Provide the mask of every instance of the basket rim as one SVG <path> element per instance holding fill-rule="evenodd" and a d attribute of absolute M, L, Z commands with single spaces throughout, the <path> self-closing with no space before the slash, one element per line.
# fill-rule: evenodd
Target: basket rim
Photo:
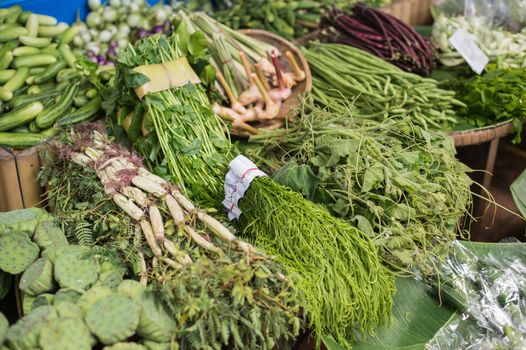
<path fill-rule="evenodd" d="M 508 121 L 501 122 L 491 125 L 483 127 L 454 131 L 448 131 L 447 134 L 454 139 L 455 146 L 464 146 L 475 145 L 490 141 L 499 138 L 503 137 L 511 133 L 514 129 L 512 121 L 508 119 Z"/>

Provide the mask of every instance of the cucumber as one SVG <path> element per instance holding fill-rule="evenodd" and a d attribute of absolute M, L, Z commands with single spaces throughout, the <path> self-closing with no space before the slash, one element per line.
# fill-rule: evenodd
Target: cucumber
<path fill-rule="evenodd" d="M 13 98 L 13 94 L 10 90 L 3 88 L 5 87 L 0 87 L 0 101 L 9 101 Z"/>
<path fill-rule="evenodd" d="M 78 35 L 80 30 L 80 26 L 76 25 L 73 25 L 65 31 L 64 32 L 61 36 L 60 39 L 60 44 L 68 44 Z"/>
<path fill-rule="evenodd" d="M 16 5 L 8 8 L 2 9 L 0 9 L 0 21 L 4 21 L 10 23 L 15 22 L 18 18 L 18 16 L 22 13 L 22 9 L 20 5 Z"/>
<path fill-rule="evenodd" d="M 15 68 L 23 67 L 27 67 L 44 66 L 49 65 L 57 61 L 57 58 L 51 55 L 47 54 L 40 53 L 40 54 L 20 56 L 14 59 L 13 64 Z"/>
<path fill-rule="evenodd" d="M 8 52 L 14 50 L 17 46 L 18 48 L 18 43 L 16 40 L 12 40 L 5 43 L 4 43 L 0 49 L 0 57 L 2 57 Z"/>
<path fill-rule="evenodd" d="M 12 40 L 17 39 L 21 36 L 27 35 L 28 33 L 27 29 L 25 27 L 18 26 L 5 29 L 0 32 L 0 42 L 3 42 Z"/>
<path fill-rule="evenodd" d="M 70 67 L 71 68 L 75 69 L 75 63 L 77 59 L 73 54 L 70 49 L 69 45 L 65 44 L 61 44 L 58 48 L 59 52 L 61 53 L 62 57 L 67 63 Z"/>
<path fill-rule="evenodd" d="M 83 106 L 77 110 L 60 118 L 56 124 L 58 126 L 73 125 L 81 122 L 90 121 L 96 118 L 99 114 L 100 109 L 101 105 L 101 99 L 98 97 L 96 97 Z"/>
<path fill-rule="evenodd" d="M 32 133 L 39 133 L 41 129 L 36 126 L 36 123 L 34 119 L 30 124 L 29 123 L 28 130 Z"/>
<path fill-rule="evenodd" d="M 92 99 L 98 96 L 98 93 L 96 89 L 94 88 L 90 88 L 86 93 L 86 97 L 90 99 Z"/>
<path fill-rule="evenodd" d="M 19 26 L 15 23 L 4 23 L 0 24 L 0 31 L 4 30 L 5 29 L 16 27 Z"/>
<path fill-rule="evenodd" d="M 67 68 L 65 69 L 64 69 L 57 73 L 56 80 L 58 83 L 65 82 L 70 80 L 81 76 L 82 75 L 73 68 Z"/>
<path fill-rule="evenodd" d="M 15 108 L 25 105 L 32 102 L 39 101 L 43 103 L 48 100 L 55 98 L 59 93 L 58 91 L 50 90 L 51 91 L 46 91 L 34 94 L 24 95 L 14 97 L 10 102 L 11 106 Z"/>
<path fill-rule="evenodd" d="M 29 69 L 29 73 L 32 75 L 36 75 L 43 74 L 48 69 L 45 67 L 32 67 Z"/>
<path fill-rule="evenodd" d="M 42 49 L 41 48 L 41 53 L 43 54 L 47 54 L 52 56 L 58 59 L 59 57 L 60 59 L 61 55 L 59 51 L 54 47 L 50 47 L 52 46 L 50 44 L 49 46 Z"/>
<path fill-rule="evenodd" d="M 73 101 L 73 97 L 77 92 L 79 87 L 78 84 L 70 84 L 61 96 L 58 102 L 40 113 L 36 118 L 36 125 L 42 129 L 46 129 L 53 125 L 58 118 L 62 115 L 70 108 Z"/>
<path fill-rule="evenodd" d="M 8 130 L 28 123 L 32 121 L 37 115 L 43 111 L 43 103 L 36 101 L 22 106 L 0 116 L 0 131 Z"/>
<path fill-rule="evenodd" d="M 28 32 L 28 37 L 31 37 L 36 38 L 38 33 L 38 28 L 39 24 L 38 21 L 38 17 L 34 14 L 30 14 L 25 24 Z"/>
<path fill-rule="evenodd" d="M 0 83 L 4 83 L 14 76 L 14 75 L 16 72 L 15 70 L 9 69 L 2 69 L 4 70 L 0 70 Z"/>
<path fill-rule="evenodd" d="M 69 26 L 67 24 L 63 23 L 59 23 L 59 24 L 51 26 L 48 26 L 40 25 L 38 29 L 38 36 L 41 37 L 53 37 L 61 35 Z"/>
<path fill-rule="evenodd" d="M 40 51 L 38 48 L 29 46 L 20 46 L 13 50 L 13 56 L 17 57 L 19 56 L 30 55 L 34 55 L 40 53 Z"/>
<path fill-rule="evenodd" d="M 0 69 L 4 69 L 8 68 L 13 59 L 13 52 L 11 51 L 7 51 L 0 59 Z"/>
<path fill-rule="evenodd" d="M 30 133 L 29 129 L 27 125 L 23 125 L 25 126 L 20 126 L 9 130 L 9 132 L 22 133 Z"/>
<path fill-rule="evenodd" d="M 34 79 L 36 84 L 40 84 L 54 78 L 57 74 L 59 71 L 63 70 L 66 66 L 66 62 L 63 60 L 59 60 L 47 67 L 48 69 L 42 75 L 38 76 Z"/>
<path fill-rule="evenodd" d="M 40 38 L 28 36 L 19 36 L 19 41 L 23 44 L 27 46 L 38 48 L 45 48 L 50 45 L 51 41 L 51 38 Z"/>
<path fill-rule="evenodd" d="M 39 144 L 49 139 L 49 137 L 45 135 L 20 132 L 15 133 L 11 132 L 0 132 L 0 145 L 8 146 L 12 148 L 25 148 L 34 146 Z"/>
<path fill-rule="evenodd" d="M 12 78 L 11 78 L 5 83 L 4 88 L 12 92 L 14 92 L 18 89 L 22 87 L 24 85 L 25 81 L 29 75 L 29 68 L 27 67 L 20 67 L 16 72 Z"/>

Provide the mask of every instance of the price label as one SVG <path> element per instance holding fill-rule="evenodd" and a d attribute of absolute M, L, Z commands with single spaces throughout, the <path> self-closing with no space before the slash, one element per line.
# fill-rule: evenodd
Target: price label
<path fill-rule="evenodd" d="M 449 42 L 460 54 L 472 69 L 472 70 L 478 74 L 481 74 L 484 69 L 489 62 L 489 58 L 485 54 L 478 46 L 471 37 L 464 29 L 459 29 L 449 38 Z"/>

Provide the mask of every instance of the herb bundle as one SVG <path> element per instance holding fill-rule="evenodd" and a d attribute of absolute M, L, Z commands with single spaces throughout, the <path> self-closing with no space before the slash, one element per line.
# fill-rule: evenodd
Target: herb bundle
<path fill-rule="evenodd" d="M 466 128 L 490 126 L 502 122 L 512 121 L 516 132 L 513 142 L 520 142 L 522 128 L 526 113 L 526 72 L 522 69 L 495 69 L 491 69 L 483 74 L 467 78 L 460 77 L 453 80 L 446 81 L 445 84 L 457 93 L 457 98 L 466 105 L 458 110 L 459 126 Z"/>
<path fill-rule="evenodd" d="M 414 124 L 427 128 L 436 129 L 442 129 L 456 122 L 454 105 L 465 106 L 454 98 L 454 92 L 439 88 L 436 80 L 422 77 L 403 71 L 397 67 L 375 56 L 364 51 L 350 46 L 338 44 L 314 44 L 307 48 L 302 49 L 308 61 L 313 77 L 313 92 L 317 105 L 326 106 L 333 110 L 339 107 L 345 113 L 346 107 L 339 102 L 353 100 L 361 118 L 377 120 L 383 120 L 387 118 L 402 118 L 409 117 Z"/>
<path fill-rule="evenodd" d="M 355 328 L 364 333 L 372 332 L 377 324 L 385 321 L 389 318 L 394 290 L 393 276 L 380 262 L 377 249 L 369 238 L 357 229 L 334 217 L 323 207 L 307 201 L 298 194 L 269 179 L 255 178 L 245 195 L 256 199 L 261 205 L 252 204 L 249 200 L 240 203 L 244 218 L 238 222 L 243 234 L 278 256 L 290 272 L 300 274 L 299 284 L 306 299 L 305 310 L 309 326 L 313 328 L 319 345 L 323 334 L 350 349 L 349 332 Z M 151 165 L 158 170 L 165 164 L 169 175 L 195 201 L 219 207 L 222 199 L 223 180 L 235 151 L 216 116 L 209 112 L 210 105 L 201 99 L 202 86 L 191 86 L 173 88 L 160 94 L 180 94 L 181 89 L 198 91 L 197 95 L 188 94 L 187 98 L 199 101 L 200 110 L 196 110 L 187 100 L 170 98 L 162 99 L 156 97 L 159 93 L 148 94 L 142 102 L 134 99 L 139 108 L 144 108 L 154 120 L 152 137 L 156 137 L 159 141 L 152 147 L 159 152 Z M 115 100 L 118 104 L 130 102 L 130 89 L 137 86 L 126 86 L 126 80 L 130 80 L 130 73 L 136 64 L 160 64 L 166 59 L 164 43 L 176 45 L 178 39 L 163 39 L 154 37 L 145 39 L 122 53 L 117 65 L 116 88 L 125 87 L 129 91 Z M 140 152 L 148 155 L 153 148 L 146 148 L 140 139 L 136 139 L 134 144 Z M 190 154 L 175 148 L 187 144 L 195 145 Z M 290 216 L 290 209 L 295 208 L 296 218 Z M 172 129 L 178 129 L 177 137 L 172 137 Z M 187 157 L 188 161 L 178 161 L 176 157 Z M 324 281 L 323 289 L 315 281 Z M 203 130 L 197 136 L 195 129 Z M 179 114 L 174 121 L 174 114 Z"/>
<path fill-rule="evenodd" d="M 313 106 L 312 100 L 304 100 L 299 119 L 286 129 L 271 131 L 252 136 L 250 141 L 257 144 L 253 154 L 269 164 L 275 180 L 294 189 L 313 201 L 327 206 L 333 214 L 344 218 L 371 237 L 380 250 L 383 260 L 397 272 L 433 272 L 432 262 L 440 260 L 448 251 L 449 243 L 455 239 L 459 229 L 459 221 L 471 203 L 469 168 L 455 159 L 455 150 L 449 138 L 440 134 L 426 131 L 414 125 L 409 119 L 387 120 L 382 123 L 361 120 L 353 116 L 354 112 L 351 105 L 342 106 L 348 112 L 330 112 Z"/>

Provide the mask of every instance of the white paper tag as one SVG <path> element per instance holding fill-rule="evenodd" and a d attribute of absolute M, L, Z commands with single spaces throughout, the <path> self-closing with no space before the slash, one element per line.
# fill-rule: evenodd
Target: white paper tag
<path fill-rule="evenodd" d="M 460 28 L 449 38 L 449 42 L 460 54 L 472 69 L 472 70 L 480 75 L 488 63 L 489 59 L 481 49 L 477 45 L 470 36 L 465 30 Z"/>
<path fill-rule="evenodd" d="M 229 165 L 229 170 L 225 177 L 224 192 L 225 190 L 225 198 L 222 204 L 228 209 L 228 216 L 230 220 L 238 219 L 242 213 L 238 205 L 239 200 L 242 198 L 254 178 L 262 176 L 267 176 L 265 173 L 258 169 L 254 163 L 244 156 L 240 155 L 235 158 Z"/>

